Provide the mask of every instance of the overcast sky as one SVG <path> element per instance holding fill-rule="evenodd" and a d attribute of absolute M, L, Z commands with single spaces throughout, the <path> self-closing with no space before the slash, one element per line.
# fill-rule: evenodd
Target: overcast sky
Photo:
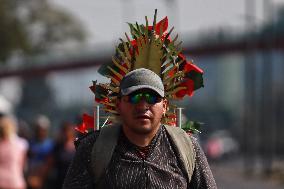
<path fill-rule="evenodd" d="M 144 18 L 147 15 L 150 21 L 153 16 L 155 7 L 158 9 L 158 19 L 168 16 L 169 18 L 170 26 L 175 26 L 175 31 L 179 33 L 189 32 L 194 33 L 211 29 L 223 27 L 231 27 L 241 30 L 244 28 L 245 20 L 245 0 L 142 0 L 106 0 L 102 1 L 90 0 L 50 0 L 55 4 L 67 10 L 81 20 L 88 32 L 89 36 L 89 43 L 112 42 L 116 41 L 119 37 L 123 36 L 125 31 L 129 31 L 126 22 L 134 22 L 145 23 Z M 264 19 L 265 21 L 263 10 L 263 1 L 269 1 L 273 3 L 275 7 L 284 3 L 284 0 L 255 0 L 256 4 L 256 10 L 255 19 L 258 24 L 261 24 Z"/>
<path fill-rule="evenodd" d="M 168 15 L 170 27 L 175 25 L 175 31 L 180 34 L 189 32 L 193 34 L 188 36 L 194 36 L 200 32 L 207 31 L 211 29 L 230 27 L 236 30 L 243 30 L 245 23 L 245 0 L 103 0 L 49 0 L 54 4 L 68 11 L 80 20 L 88 32 L 89 36 L 88 41 L 89 45 L 94 45 L 102 43 L 113 43 L 117 42 L 119 38 L 124 36 L 124 32 L 129 32 L 127 22 L 134 22 L 145 23 L 144 17 L 148 16 L 149 20 L 152 21 L 155 7 L 158 9 L 158 20 Z M 59 80 L 54 77 L 54 86 L 56 94 L 70 94 L 64 99 L 58 99 L 68 103 L 77 96 L 83 99 L 92 99 L 92 93 L 86 92 L 91 80 L 99 80 L 98 76 L 94 77 L 95 69 L 90 69 L 77 75 L 72 72 L 61 74 Z M 7 86 L 13 86 L 17 81 L 11 80 L 0 86 L 0 91 L 2 91 L 3 95 L 9 97 L 8 99 L 15 103 L 20 95 L 19 87 L 9 88 L 13 91 L 9 91 Z M 284 4 L 284 0 L 254 0 L 256 3 L 256 11 L 255 20 L 260 25 L 265 19 L 263 9 L 263 1 L 268 1 L 273 3 L 274 7 Z M 69 89 L 66 83 L 71 83 L 77 86 L 82 87 L 71 93 L 66 93 Z M 72 81 L 70 82 L 70 77 Z"/>
<path fill-rule="evenodd" d="M 148 16 L 149 22 L 152 22 L 155 8 L 158 8 L 158 20 L 168 15 L 170 27 L 175 26 L 175 31 L 181 36 L 180 39 L 184 41 L 186 36 L 193 38 L 201 32 L 208 32 L 212 29 L 224 28 L 229 27 L 237 31 L 244 29 L 245 21 L 245 0 L 103 0 L 50 0 L 55 4 L 67 10 L 80 20 L 89 34 L 88 42 L 90 46 L 97 46 L 102 47 L 102 43 L 106 44 L 112 47 L 113 43 L 117 43 L 119 38 L 124 38 L 124 32 L 129 33 L 127 22 L 132 22 L 145 23 L 145 16 Z M 91 80 L 103 81 L 102 77 L 97 75 L 95 69 L 90 69 L 80 72 L 68 72 L 54 75 L 51 80 L 59 102 L 67 104 L 71 102 L 85 102 L 90 103 L 94 95 L 88 89 Z M 256 6 L 256 13 L 254 16 L 256 21 L 259 25 L 265 20 L 263 10 L 263 1 L 269 1 L 274 3 L 274 6 L 278 6 L 280 2 L 283 4 L 284 0 L 255 0 Z M 66 93 L 70 88 L 70 83 L 77 88 L 70 93 Z M 95 48 L 97 52 L 101 48 Z M 186 33 L 188 35 L 181 35 Z"/>

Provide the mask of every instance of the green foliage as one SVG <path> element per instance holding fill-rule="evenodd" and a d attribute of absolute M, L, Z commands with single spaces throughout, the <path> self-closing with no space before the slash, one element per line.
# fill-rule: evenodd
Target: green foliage
<path fill-rule="evenodd" d="M 55 47 L 53 46 L 64 44 L 65 42 L 76 41 L 80 41 L 84 40 L 85 34 L 83 28 L 77 20 L 65 11 L 53 6 L 46 0 L 1 0 L 0 7 L 0 62 L 4 62 L 6 60 L 16 51 L 20 51 L 27 55 L 34 55 L 46 52 Z"/>
<path fill-rule="evenodd" d="M 200 129 L 202 124 L 203 124 L 203 123 L 195 121 L 187 121 L 186 123 L 182 125 L 182 129 L 187 132 L 194 134 L 201 133 Z"/>
<path fill-rule="evenodd" d="M 16 13 L 17 6 L 16 5 L 16 1 L 10 0 L 1 0 L 0 7 L 0 62 L 4 61 L 5 60 L 9 57 L 11 52 L 16 49 L 18 49 L 27 50 L 29 45 L 28 44 L 27 34 L 24 28 L 25 27 L 24 25 L 17 16 Z"/>

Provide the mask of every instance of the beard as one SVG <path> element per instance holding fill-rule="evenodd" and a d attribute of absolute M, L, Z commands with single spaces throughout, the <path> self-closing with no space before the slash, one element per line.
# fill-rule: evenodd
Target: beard
<path fill-rule="evenodd" d="M 125 121 L 124 123 L 126 123 L 125 125 L 128 129 L 130 131 L 138 135 L 147 135 L 151 134 L 156 131 L 161 124 L 161 119 L 159 118 L 154 118 L 146 119 L 140 118 L 142 119 L 135 119 L 130 122 Z"/>
<path fill-rule="evenodd" d="M 162 113 L 161 115 L 160 112 L 156 112 L 156 114 L 153 114 L 148 108 L 146 109 L 136 109 L 132 111 L 134 112 L 127 112 L 127 109 L 122 112 L 120 112 L 120 116 L 119 116 L 124 129 L 133 134 L 139 136 L 139 135 L 144 136 L 151 135 L 157 131 L 160 126 L 162 117 Z"/>

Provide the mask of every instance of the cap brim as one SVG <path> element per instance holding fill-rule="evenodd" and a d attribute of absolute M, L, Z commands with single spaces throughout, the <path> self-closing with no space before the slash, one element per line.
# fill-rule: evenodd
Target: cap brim
<path fill-rule="evenodd" d="M 148 89 L 152 90 L 158 94 L 162 97 L 164 97 L 164 91 L 161 90 L 157 88 L 147 85 L 140 85 L 136 86 L 133 86 L 125 89 L 121 89 L 120 93 L 123 95 L 129 95 L 131 93 L 141 89 Z"/>

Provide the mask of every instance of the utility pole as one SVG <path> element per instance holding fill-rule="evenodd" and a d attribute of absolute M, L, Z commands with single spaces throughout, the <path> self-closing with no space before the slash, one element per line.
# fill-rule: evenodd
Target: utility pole
<path fill-rule="evenodd" d="M 255 71 L 254 42 L 248 34 L 247 42 L 246 51 L 244 55 L 245 63 L 244 70 L 245 68 L 245 81 L 244 79 L 245 84 L 244 97 L 245 97 L 244 104 L 244 114 L 243 137 L 244 163 L 244 169 L 246 174 L 251 174 L 254 170 L 255 157 L 257 153 L 257 139 L 258 131 L 256 123 L 256 101 L 255 96 L 256 98 L 255 82 L 256 76 Z M 255 0 L 245 0 L 245 15 L 246 13 L 245 20 L 245 24 L 246 32 L 249 33 L 253 32 L 255 24 Z"/>
<path fill-rule="evenodd" d="M 260 147 L 261 145 L 261 157 L 263 169 L 263 173 L 267 176 L 269 176 L 272 170 L 272 164 L 274 157 L 275 149 L 276 141 L 275 143 L 276 138 L 276 134 L 274 114 L 273 81 L 273 61 L 272 52 L 271 48 L 273 40 L 267 39 L 266 43 L 267 47 L 263 49 L 262 54 L 263 59 L 262 60 L 262 69 L 261 76 L 262 80 L 261 85 L 261 109 L 260 107 L 261 114 L 260 118 L 261 134 Z M 273 39 L 275 36 L 274 20 L 272 14 L 273 13 L 272 6 L 273 6 L 271 0 L 263 0 L 263 12 L 265 23 L 272 23 L 272 31 L 271 35 Z"/>

